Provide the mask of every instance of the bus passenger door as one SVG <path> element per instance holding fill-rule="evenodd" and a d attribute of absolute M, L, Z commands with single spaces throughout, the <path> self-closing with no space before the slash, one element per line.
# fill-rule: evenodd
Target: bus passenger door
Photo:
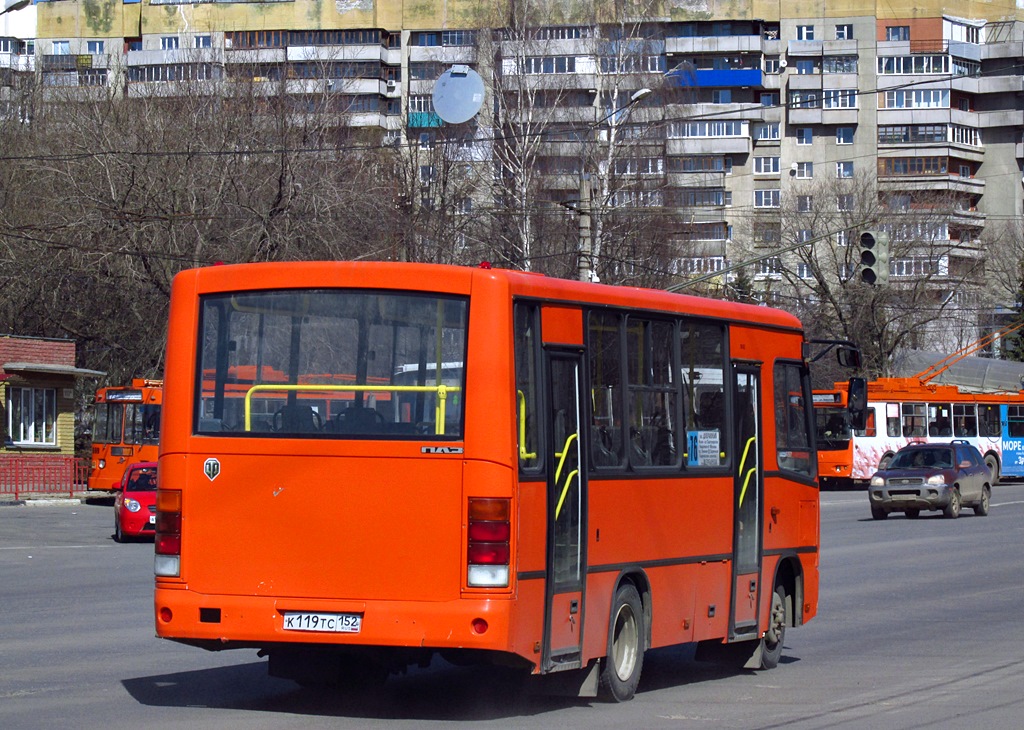
<path fill-rule="evenodd" d="M 760 443 L 759 372 L 755 366 L 736 366 L 733 402 L 735 418 L 735 443 L 734 450 L 736 467 L 734 487 L 734 560 L 730 639 L 754 638 L 757 634 L 761 560 L 763 470 L 761 463 Z"/>
<path fill-rule="evenodd" d="M 577 353 L 547 351 L 547 360 L 549 379 L 549 419 L 550 445 L 553 455 L 548 475 L 548 535 L 547 594 L 545 621 L 545 638 L 542 661 L 544 671 L 580 667 L 583 614 L 583 602 L 585 511 L 585 477 L 582 445 L 580 384 L 581 356 Z"/>

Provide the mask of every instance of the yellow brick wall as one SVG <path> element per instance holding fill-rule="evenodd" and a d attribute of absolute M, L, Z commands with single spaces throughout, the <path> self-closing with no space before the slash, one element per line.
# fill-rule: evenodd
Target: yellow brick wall
<path fill-rule="evenodd" d="M 303 0 L 274 3 L 213 3 L 173 5 L 123 4 L 122 0 L 66 0 L 38 4 L 37 38 L 44 39 L 135 37 L 142 34 L 274 29 L 294 30 L 380 28 L 393 31 L 450 28 L 467 28 L 500 25 L 507 16 L 496 4 L 470 0 Z M 881 19 L 939 17 L 946 13 L 957 17 L 989 20 L 1024 19 L 1024 12 L 1014 0 L 918 0 L 912 7 L 874 0 L 664 0 L 652 3 L 634 2 L 637 16 L 655 20 L 762 19 L 775 22 L 783 18 L 833 18 L 875 16 Z M 551 16 L 543 24 L 586 22 L 607 16 L 617 4 L 604 0 L 591 4 L 566 1 L 553 3 Z"/>

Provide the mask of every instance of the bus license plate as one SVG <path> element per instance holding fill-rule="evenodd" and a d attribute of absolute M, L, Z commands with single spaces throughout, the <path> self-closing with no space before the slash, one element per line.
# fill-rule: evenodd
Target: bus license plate
<path fill-rule="evenodd" d="M 321 632 L 356 633 L 360 632 L 362 616 L 358 614 L 336 613 L 288 612 L 284 614 L 284 630 Z"/>

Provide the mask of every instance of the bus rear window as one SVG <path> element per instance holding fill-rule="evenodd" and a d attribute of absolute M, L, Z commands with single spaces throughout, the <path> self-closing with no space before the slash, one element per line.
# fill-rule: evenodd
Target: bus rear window
<path fill-rule="evenodd" d="M 382 291 L 321 289 L 266 291 L 202 297 L 195 431 L 201 434 L 302 438 L 461 438 L 463 431 L 464 368 L 468 309 L 468 299 Z"/>

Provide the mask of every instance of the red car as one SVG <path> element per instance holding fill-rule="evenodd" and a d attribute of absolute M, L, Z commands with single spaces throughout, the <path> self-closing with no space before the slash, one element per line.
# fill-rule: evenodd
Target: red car
<path fill-rule="evenodd" d="M 141 462 L 130 466 L 126 471 L 118 487 L 114 506 L 115 514 L 113 539 L 118 542 L 122 542 L 131 537 L 137 537 L 155 534 L 156 508 L 157 462 Z"/>

